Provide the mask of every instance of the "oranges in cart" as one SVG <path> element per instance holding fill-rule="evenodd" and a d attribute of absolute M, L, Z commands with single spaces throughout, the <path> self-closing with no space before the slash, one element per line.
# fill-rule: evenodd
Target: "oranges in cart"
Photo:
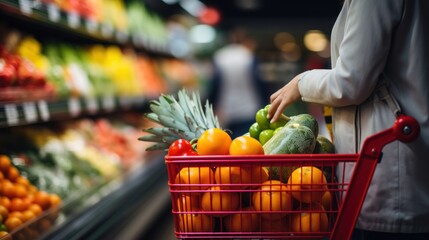
<path fill-rule="evenodd" d="M 185 194 L 200 194 L 200 190 L 205 190 L 209 188 L 209 184 L 214 184 L 214 173 L 210 167 L 183 167 L 175 177 L 175 184 L 183 184 L 187 186 L 181 186 L 177 188 L 183 190 Z"/>
<path fill-rule="evenodd" d="M 197 143 L 197 151 L 199 155 L 228 155 L 230 146 L 232 139 L 228 133 L 218 128 L 212 128 L 203 132 L 199 137 Z"/>
<path fill-rule="evenodd" d="M 326 212 L 322 205 L 318 204 L 311 204 L 307 206 L 304 206 L 300 212 L 293 213 L 291 217 L 291 230 L 294 232 L 324 232 L 328 231 L 329 227 L 328 217 Z"/>
<path fill-rule="evenodd" d="M 216 182 L 222 185 L 227 184 L 241 184 L 241 186 L 237 186 L 231 187 L 222 186 L 222 188 L 229 189 L 244 189 L 248 188 L 250 183 L 261 183 L 268 180 L 268 172 L 264 168 L 256 166 L 254 167 L 240 167 L 237 166 L 233 167 L 221 167 L 216 170 L 215 177 Z M 254 138 L 245 135 L 237 137 L 233 140 L 230 146 L 229 153 L 231 155 L 264 155 L 264 150 L 262 144 Z"/>
<path fill-rule="evenodd" d="M 229 154 L 232 155 L 259 155 L 264 154 L 264 150 L 262 144 L 257 140 L 249 136 L 241 136 L 234 138 L 231 143 L 229 149 Z"/>
<path fill-rule="evenodd" d="M 196 213 L 198 214 L 180 214 L 179 217 L 179 227 L 181 231 L 186 232 L 212 232 L 214 229 L 214 219 L 211 217 L 201 213 Z"/>
<path fill-rule="evenodd" d="M 258 230 L 259 228 L 259 219 L 258 214 L 257 214 L 253 212 L 250 212 L 255 210 L 251 207 L 247 207 L 242 209 L 236 213 L 229 215 L 224 218 L 223 217 L 223 222 L 225 229 L 226 230 L 230 232 L 253 232 Z"/>
<path fill-rule="evenodd" d="M 269 180 L 264 182 L 263 182 L 261 187 L 256 190 L 252 197 L 252 204 L 253 208 L 257 211 L 262 211 L 261 216 L 265 219 L 269 219 L 273 220 L 283 218 L 287 213 L 273 213 L 276 211 L 292 211 L 292 198 L 288 192 L 286 185 L 281 182 L 277 180 Z"/>
<path fill-rule="evenodd" d="M 213 186 L 206 192 L 202 195 L 202 205 L 201 203 L 202 210 L 209 212 L 211 216 L 220 217 L 230 214 L 229 211 L 233 211 L 238 209 L 240 204 L 240 197 L 238 192 L 234 192 L 224 191 L 218 186 Z"/>
<path fill-rule="evenodd" d="M 225 189 L 244 189 L 248 187 L 250 182 L 251 182 L 251 173 L 247 170 L 251 170 L 249 169 L 243 168 L 236 166 L 224 166 L 220 167 L 217 167 L 215 171 L 215 183 L 220 184 L 220 188 Z"/>
<path fill-rule="evenodd" d="M 297 200 L 304 203 L 311 203 L 320 202 L 327 189 L 327 181 L 325 176 L 323 172 L 319 168 L 312 166 L 303 166 L 294 170 L 289 178 L 287 183 L 293 197 Z"/>
<path fill-rule="evenodd" d="M 201 209 L 201 196 L 199 195 L 182 195 L 178 197 L 177 201 L 178 211 L 181 212 L 195 211 Z"/>

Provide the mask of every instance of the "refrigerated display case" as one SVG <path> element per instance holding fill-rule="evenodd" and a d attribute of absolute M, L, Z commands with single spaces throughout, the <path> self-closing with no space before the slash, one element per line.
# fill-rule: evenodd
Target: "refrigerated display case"
<path fill-rule="evenodd" d="M 45 82 L 39 86 L 34 83 L 32 72 L 25 79 L 18 70 L 13 83 L 3 81 L 0 85 L 0 130 L 4 139 L 9 139 L 18 145 L 26 143 L 16 139 L 18 132 L 25 128 L 35 132 L 54 126 L 61 128 L 74 128 L 72 124 L 67 126 L 62 124 L 67 122 L 86 121 L 93 123 L 99 121 L 123 118 L 129 114 L 138 119 L 147 108 L 149 101 L 161 92 L 170 91 L 169 86 L 154 70 L 157 60 L 172 59 L 161 20 L 141 5 L 140 9 L 145 11 L 145 23 L 150 25 L 142 29 L 141 24 L 129 23 L 130 17 L 141 17 L 135 11 L 131 13 L 123 1 L 111 1 L 103 7 L 103 13 L 94 5 L 100 1 L 59 1 L 1 0 L 0 5 L 0 16 L 7 31 L 13 39 L 18 34 L 20 39 L 28 37 L 31 50 L 46 46 L 47 41 L 52 47 L 51 53 L 60 53 L 63 61 L 59 64 L 50 59 L 51 66 L 67 65 L 81 79 L 87 77 L 91 91 L 76 86 L 83 83 L 75 83 L 75 89 L 70 86 L 70 81 L 65 84 L 63 92 L 48 78 L 54 75 L 45 76 Z M 131 166 L 122 167 L 118 174 L 103 179 L 86 188 L 63 199 L 61 206 L 47 209 L 38 217 L 24 223 L 0 239 L 132 239 L 148 231 L 151 225 L 170 204 L 163 153 L 143 153 Z M 75 64 L 76 53 L 82 61 L 82 53 L 103 59 L 99 52 L 108 53 L 116 57 L 114 64 L 106 66 L 94 66 L 94 59 Z M 126 86 L 117 76 L 122 74 L 134 81 Z M 147 71 L 134 73 L 134 69 L 125 68 L 131 64 Z M 41 71 L 40 62 L 30 62 L 32 67 Z M 2 54 L 9 54 L 6 46 L 2 46 Z M 9 156 L 15 161 L 24 156 Z M 36 57 L 43 60 L 46 51 Z M 7 59 L 3 57 L 1 64 L 3 69 Z M 121 67 L 117 72 L 104 72 Z M 13 56 L 23 57 L 21 52 Z M 136 2 L 127 2 L 127 4 L 139 4 Z M 120 65 L 118 60 L 123 60 L 124 64 Z M 63 49 L 57 51 L 54 47 Z"/>

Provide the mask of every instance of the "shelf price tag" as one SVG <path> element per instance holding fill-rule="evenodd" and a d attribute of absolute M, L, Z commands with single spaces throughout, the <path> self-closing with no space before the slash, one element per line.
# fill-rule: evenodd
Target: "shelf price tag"
<path fill-rule="evenodd" d="M 101 29 L 101 33 L 104 38 L 108 38 L 112 37 L 114 30 L 113 26 L 110 24 L 102 24 Z"/>
<path fill-rule="evenodd" d="M 36 122 L 38 117 L 37 112 L 36 104 L 33 102 L 26 102 L 22 104 L 24 115 L 25 120 L 29 123 L 34 122 Z"/>
<path fill-rule="evenodd" d="M 19 5 L 20 9 L 23 14 L 32 14 L 32 0 L 19 0 Z"/>
<path fill-rule="evenodd" d="M 68 12 L 67 17 L 68 24 L 71 28 L 75 28 L 79 27 L 80 22 L 80 18 L 77 12 L 75 12 L 71 11 L 73 12 Z"/>
<path fill-rule="evenodd" d="M 61 16 L 60 11 L 57 5 L 53 4 L 47 4 L 47 8 L 48 16 L 49 20 L 53 22 L 58 22 L 60 20 Z"/>
<path fill-rule="evenodd" d="M 120 106 L 125 109 L 127 109 L 131 107 L 132 105 L 132 98 L 127 96 L 121 96 L 119 99 Z"/>
<path fill-rule="evenodd" d="M 47 102 L 45 100 L 41 100 L 37 103 L 40 114 L 41 119 L 45 121 L 48 121 L 50 118 L 50 114 Z"/>
<path fill-rule="evenodd" d="M 106 111 L 110 111 L 114 110 L 115 106 L 115 99 L 113 95 L 104 95 L 101 100 L 102 102 L 103 109 Z"/>
<path fill-rule="evenodd" d="M 80 102 L 78 98 L 73 97 L 68 100 L 68 109 L 71 116 L 74 117 L 80 114 L 81 110 L 81 106 Z"/>
<path fill-rule="evenodd" d="M 98 103 L 96 98 L 92 97 L 86 97 L 85 99 L 86 103 L 87 111 L 91 113 L 93 113 L 97 112 L 99 107 L 98 108 Z"/>
<path fill-rule="evenodd" d="M 119 43 L 126 43 L 129 37 L 127 32 L 121 31 L 117 31 L 116 34 L 116 38 Z"/>
<path fill-rule="evenodd" d="M 85 24 L 87 32 L 93 34 L 97 32 L 98 27 L 98 23 L 93 19 L 86 19 L 85 22 Z"/>
<path fill-rule="evenodd" d="M 14 104 L 5 104 L 4 107 L 7 123 L 10 125 L 15 125 L 19 123 L 19 113 L 16 105 Z"/>

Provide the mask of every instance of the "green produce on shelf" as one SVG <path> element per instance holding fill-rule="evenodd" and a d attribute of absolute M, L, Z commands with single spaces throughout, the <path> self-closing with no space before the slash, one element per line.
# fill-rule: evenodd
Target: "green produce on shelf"
<path fill-rule="evenodd" d="M 71 86 L 67 85 L 66 75 L 65 72 L 66 70 L 63 63 L 56 45 L 52 44 L 45 44 L 43 48 L 44 48 L 44 52 L 47 58 L 48 66 L 46 72 L 47 77 L 48 81 L 52 83 L 55 87 L 56 93 L 59 97 L 65 97 L 70 96 L 72 91 Z"/>

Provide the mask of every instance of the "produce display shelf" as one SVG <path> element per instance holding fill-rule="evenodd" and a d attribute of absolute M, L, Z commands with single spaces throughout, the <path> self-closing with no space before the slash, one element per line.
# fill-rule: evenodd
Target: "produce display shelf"
<path fill-rule="evenodd" d="M 70 119 L 75 117 L 82 116 L 111 113 L 117 111 L 142 108 L 148 103 L 149 99 L 144 96 L 110 96 L 94 97 L 74 97 L 63 99 L 49 99 L 8 101 L 0 102 L 0 128 L 32 124 L 44 122 Z"/>
<path fill-rule="evenodd" d="M 65 199 L 61 206 L 49 209 L 36 218 L 13 230 L 8 236 L 0 237 L 0 240 L 13 239 L 98 239 L 103 239 L 107 236 L 111 237 L 115 235 L 119 237 L 128 236 L 124 239 L 132 239 L 148 229 L 158 214 L 169 205 L 170 200 L 168 189 L 165 183 L 167 179 L 165 164 L 162 156 L 154 156 L 152 159 L 132 168 L 124 174 L 76 194 L 71 198 Z M 35 230 L 38 234 L 32 235 Z"/>
<path fill-rule="evenodd" d="M 128 45 L 132 44 L 135 48 L 143 49 L 151 53 L 170 56 L 171 54 L 167 45 L 154 44 L 150 44 L 141 37 L 115 28 L 109 24 L 99 23 L 92 20 L 79 16 L 78 14 L 65 12 L 57 7 L 53 4 L 43 3 L 42 1 L 24 0 L 0 0 L 0 10 L 2 13 L 10 16 L 17 20 L 22 20 L 26 22 L 30 22 L 34 26 L 38 25 L 44 27 L 49 27 L 54 32 L 59 31 L 68 35 L 72 35 L 80 39 L 85 39 L 103 43 L 124 45 Z"/>

